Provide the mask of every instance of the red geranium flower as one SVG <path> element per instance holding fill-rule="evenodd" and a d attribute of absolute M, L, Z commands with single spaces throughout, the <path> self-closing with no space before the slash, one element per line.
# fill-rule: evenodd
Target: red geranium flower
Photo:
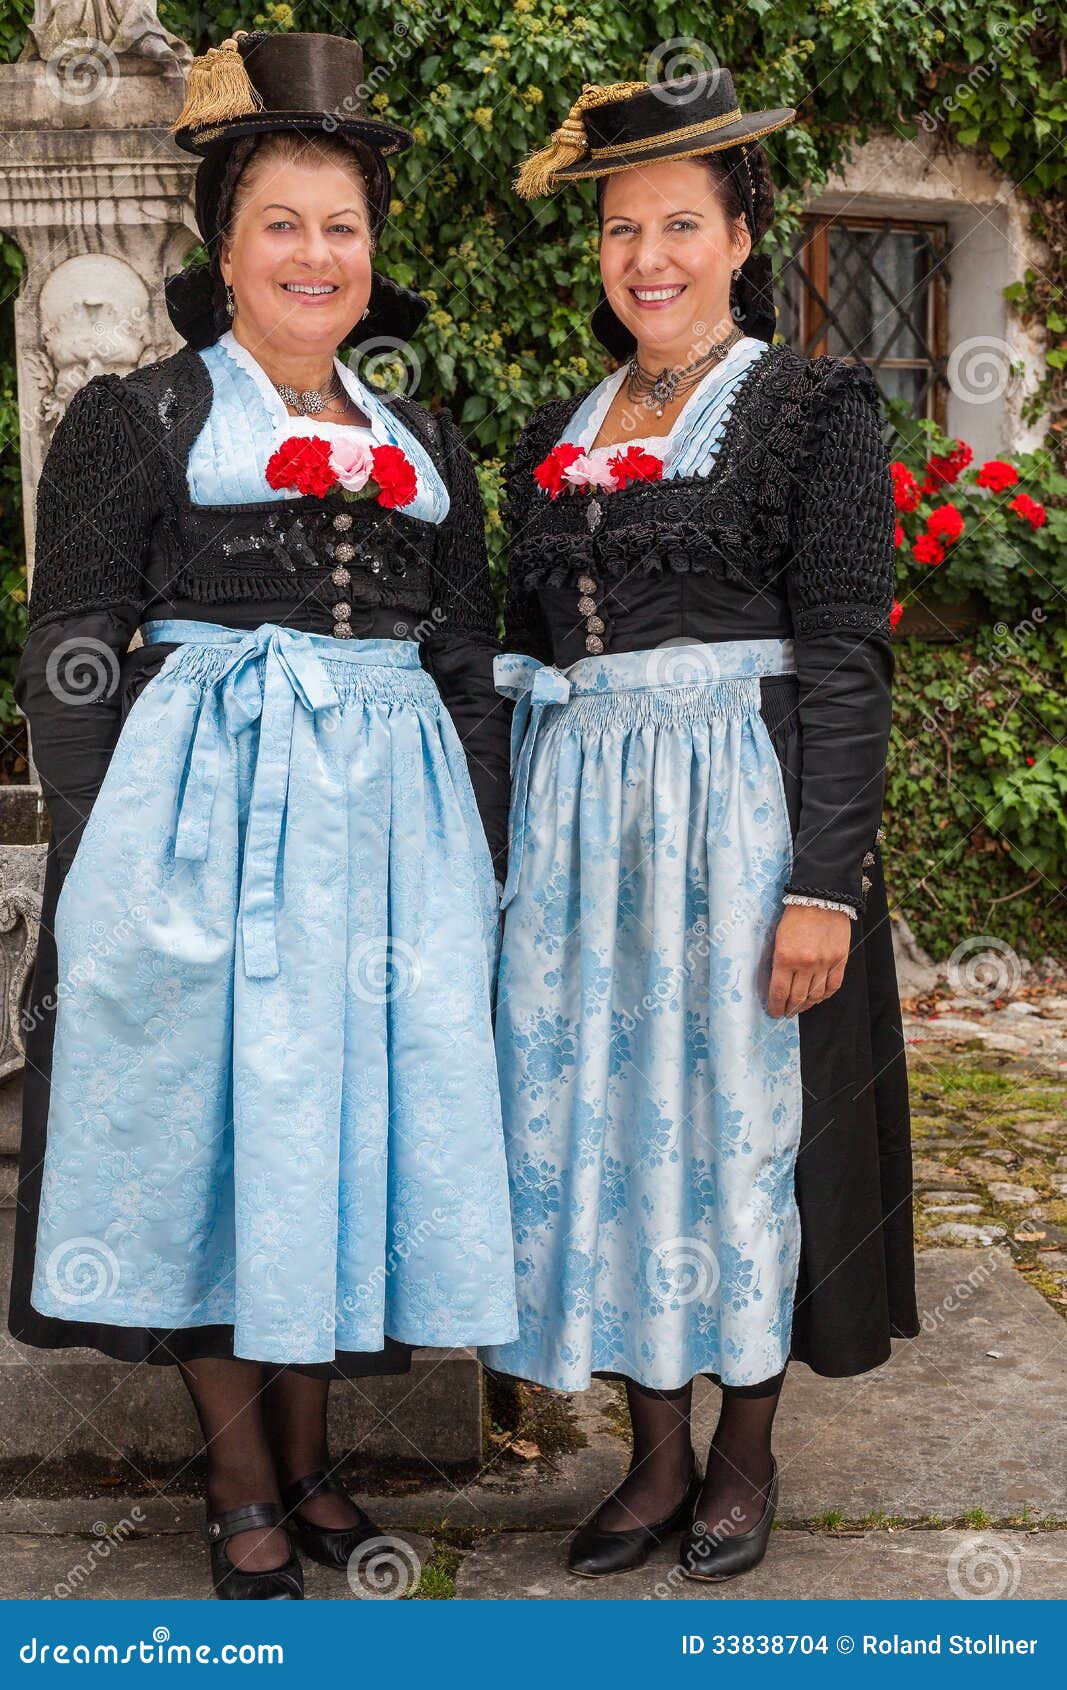
<path fill-rule="evenodd" d="M 283 441 L 268 461 L 265 472 L 268 484 L 275 489 L 296 489 L 300 494 L 322 497 L 336 484 L 337 476 L 330 464 L 331 444 L 318 436 L 293 436 Z"/>
<path fill-rule="evenodd" d="M 895 629 L 903 613 L 903 605 L 898 601 L 894 600 L 890 611 L 889 620 L 891 629 Z"/>
<path fill-rule="evenodd" d="M 385 507 L 394 508 L 408 504 L 415 498 L 417 491 L 417 480 L 414 468 L 401 448 L 387 444 L 372 448 L 373 465 L 373 479 L 379 486 L 378 502 Z"/>
<path fill-rule="evenodd" d="M 924 533 L 915 540 L 913 547 L 913 554 L 918 562 L 933 565 L 941 564 L 944 557 L 944 547 L 929 533 Z"/>
<path fill-rule="evenodd" d="M 927 522 L 926 534 L 948 545 L 958 539 L 964 528 L 964 520 L 961 512 L 952 504 L 944 504 L 934 509 Z"/>
<path fill-rule="evenodd" d="M 895 461 L 890 466 L 892 476 L 894 500 L 897 509 L 906 512 L 914 511 L 920 500 L 920 490 L 911 472 L 903 462 Z"/>
<path fill-rule="evenodd" d="M 533 472 L 536 482 L 555 499 L 566 484 L 563 479 L 563 471 L 579 457 L 583 455 L 581 448 L 565 442 L 553 448 L 542 462 L 536 466 Z"/>
<path fill-rule="evenodd" d="M 1029 495 L 1022 493 L 1008 503 L 1007 508 L 1028 521 L 1035 530 L 1044 524 L 1047 519 L 1045 508 L 1038 502 L 1032 499 Z"/>
<path fill-rule="evenodd" d="M 898 519 L 894 526 L 894 545 L 899 548 L 904 543 L 905 535 L 903 527 Z"/>
<path fill-rule="evenodd" d="M 1014 466 L 1002 460 L 992 459 L 982 465 L 976 477 L 976 485 L 989 489 L 995 493 L 999 493 L 1016 484 L 1019 479 L 1018 471 Z"/>
<path fill-rule="evenodd" d="M 633 482 L 658 480 L 662 478 L 664 464 L 662 460 L 637 446 L 631 446 L 624 452 L 618 453 L 607 461 L 618 487 L 622 488 Z"/>
<path fill-rule="evenodd" d="M 963 441 L 956 441 L 952 451 L 946 456 L 931 456 L 927 463 L 923 490 L 928 492 L 935 491 L 940 484 L 950 484 L 956 481 L 962 471 L 973 460 L 973 449 Z"/>

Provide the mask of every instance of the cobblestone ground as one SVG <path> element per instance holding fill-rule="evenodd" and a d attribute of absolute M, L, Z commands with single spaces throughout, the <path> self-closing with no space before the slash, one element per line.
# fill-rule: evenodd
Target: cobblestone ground
<path fill-rule="evenodd" d="M 985 1248 L 997 1242 L 1010 1249 L 1016 1269 L 1067 1319 L 1067 994 L 1034 987 L 1002 1001 L 956 996 L 929 997 L 904 1005 L 912 1104 L 917 1247 L 947 1244 Z"/>

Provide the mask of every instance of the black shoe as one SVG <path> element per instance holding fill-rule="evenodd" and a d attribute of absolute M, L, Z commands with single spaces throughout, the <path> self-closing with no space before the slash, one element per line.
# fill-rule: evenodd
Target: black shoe
<path fill-rule="evenodd" d="M 283 1496 L 288 1512 L 288 1522 L 300 1546 L 309 1557 L 322 1564 L 344 1570 L 354 1552 L 364 1543 L 386 1535 L 349 1496 L 343 1485 L 323 1470 L 318 1470 L 283 1487 Z M 301 1504 L 324 1491 L 332 1491 L 346 1498 L 356 1511 L 357 1519 L 352 1525 L 338 1528 L 327 1528 L 308 1521 L 298 1511 Z"/>
<path fill-rule="evenodd" d="M 694 1460 L 692 1476 L 682 1500 L 669 1516 L 653 1525 L 618 1531 L 601 1530 L 596 1526 L 595 1517 L 584 1525 L 570 1542 L 567 1565 L 570 1571 L 580 1576 L 595 1577 L 632 1570 L 643 1564 L 653 1549 L 674 1532 L 682 1529 L 692 1517 L 692 1512 L 701 1487 L 701 1479 Z"/>
<path fill-rule="evenodd" d="M 260 1527 L 284 1526 L 284 1510 L 280 1502 L 251 1503 L 219 1514 L 209 1514 L 203 1529 L 210 1545 L 212 1580 L 216 1596 L 221 1599 L 304 1599 L 303 1569 L 290 1541 L 288 1559 L 278 1567 L 259 1571 L 247 1571 L 234 1564 L 225 1548 L 226 1541 L 238 1533 Z"/>
<path fill-rule="evenodd" d="M 747 1532 L 715 1539 L 712 1533 L 691 1528 L 683 1538 L 679 1555 L 679 1567 L 690 1579 L 714 1582 L 730 1578 L 754 1568 L 765 1556 L 778 1502 L 779 1476 L 777 1462 L 772 1454 L 771 1460 L 772 1468 L 765 1507 L 757 1524 Z"/>

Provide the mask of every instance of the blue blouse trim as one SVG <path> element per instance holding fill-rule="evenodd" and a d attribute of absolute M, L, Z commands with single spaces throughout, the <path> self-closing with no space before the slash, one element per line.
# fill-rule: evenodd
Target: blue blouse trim
<path fill-rule="evenodd" d="M 291 418 L 265 373 L 228 330 L 217 342 L 199 353 L 212 379 L 213 395 L 210 411 L 190 453 L 185 476 L 193 504 L 216 505 L 279 501 L 298 496 L 269 486 L 264 468 L 285 433 L 316 432 L 301 419 Z M 415 500 L 403 508 L 405 514 L 436 524 L 447 516 L 450 503 L 449 492 L 433 459 L 381 396 L 368 387 L 337 358 L 334 365 L 346 390 L 370 420 L 370 429 L 320 424 L 320 432 L 328 439 L 370 438 L 375 444 L 393 444 L 403 449 L 415 468 L 418 488 Z"/>

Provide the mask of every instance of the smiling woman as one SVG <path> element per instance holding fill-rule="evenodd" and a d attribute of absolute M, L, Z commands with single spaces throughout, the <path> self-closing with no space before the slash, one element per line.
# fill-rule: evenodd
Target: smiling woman
<path fill-rule="evenodd" d="M 30 1346 L 91 1346 L 121 1360 L 179 1366 L 201 1424 L 207 1460 L 207 1532 L 215 1591 L 222 1598 L 302 1597 L 302 1568 L 289 1533 L 312 1558 L 339 1570 L 380 1531 L 332 1476 L 326 1429 L 330 1379 L 407 1371 L 412 1346 L 506 1341 L 517 1333 L 512 1242 L 491 1013 L 499 902 L 492 857 L 506 846 L 508 726 L 493 685 L 496 619 L 475 470 L 450 414 L 380 390 L 339 359 L 339 348 L 381 334 L 401 348 L 429 306 L 373 269 L 374 250 L 390 204 L 388 157 L 412 142 L 408 131 L 362 116 L 360 45 L 331 35 L 242 33 L 194 62 L 176 141 L 197 156 L 196 218 L 211 259 L 166 280 L 167 307 L 187 346 L 124 377 L 98 376 L 76 395 L 56 429 L 41 476 L 29 634 L 16 681 L 52 819 L 28 1053 L 10 1329 Z"/>
<path fill-rule="evenodd" d="M 583 1390 L 597 1374 L 624 1377 L 634 1436 L 630 1472 L 570 1544 L 569 1569 L 587 1578 L 626 1571 L 684 1527 L 679 1565 L 689 1578 L 721 1579 L 754 1567 L 767 1549 L 779 1491 L 771 1428 L 790 1357 L 832 1376 L 863 1373 L 889 1358 L 891 1336 L 917 1333 L 911 1241 L 907 1081 L 886 901 L 877 848 L 890 718 L 893 499 L 876 387 L 866 369 L 832 357 L 808 361 L 776 341 L 769 259 L 753 251 L 772 220 L 773 190 L 759 138 L 794 118 L 790 107 L 743 114 L 728 70 L 659 82 L 584 87 L 560 128 L 519 170 L 518 191 L 533 198 L 571 180 L 597 179 L 603 292 L 592 326 L 621 367 L 590 389 L 546 404 L 528 421 L 507 468 L 508 585 L 499 688 L 517 699 L 515 779 L 496 1030 L 512 1195 L 521 1336 L 481 1350 L 487 1365 L 555 1389 Z M 722 1386 L 722 1409 L 702 1481 L 691 1444 L 692 1383 L 700 1373 Z"/>

